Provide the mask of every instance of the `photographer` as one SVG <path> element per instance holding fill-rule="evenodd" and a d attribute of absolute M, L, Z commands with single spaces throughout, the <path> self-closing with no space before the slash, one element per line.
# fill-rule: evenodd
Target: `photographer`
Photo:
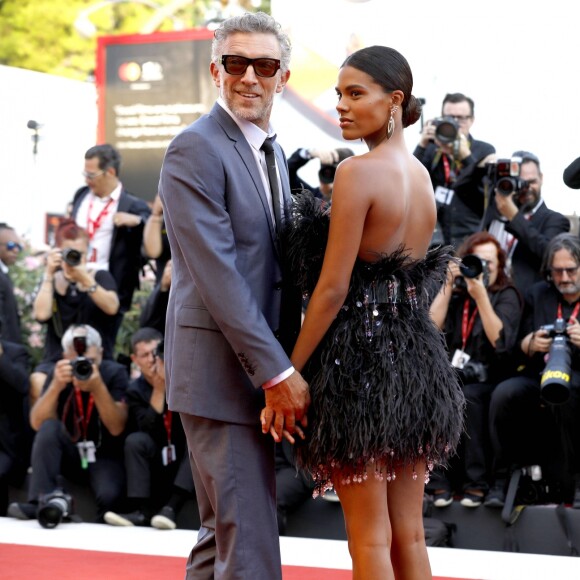
<path fill-rule="evenodd" d="M 353 151 L 347 148 L 329 149 L 312 148 L 308 149 L 302 148 L 295 151 L 288 159 L 288 169 L 290 182 L 290 186 L 293 192 L 299 191 L 303 189 L 308 189 L 317 197 L 330 203 L 336 169 L 339 163 L 345 159 L 354 155 Z M 312 187 L 298 176 L 299 169 L 314 159 L 318 159 L 320 163 L 320 168 L 318 173 L 319 183 L 319 187 Z"/>
<path fill-rule="evenodd" d="M 129 411 L 129 433 L 125 441 L 125 463 L 127 483 L 127 511 L 123 513 L 109 511 L 104 514 L 105 523 L 117 526 L 152 526 L 159 529 L 174 529 L 176 525 L 176 516 L 185 503 L 195 493 L 184 431 L 178 414 L 167 409 L 163 343 L 163 335 L 155 329 L 146 327 L 138 329 L 131 337 L 132 350 L 131 359 L 141 372 L 140 376 L 132 381 L 127 391 L 127 400 Z"/>
<path fill-rule="evenodd" d="M 127 370 L 122 364 L 102 359 L 101 338 L 95 329 L 87 325 L 70 326 L 62 338 L 63 358 L 56 363 L 53 374 L 48 377 L 42 394 L 30 411 L 30 423 L 36 434 L 33 445 L 31 463 L 32 471 L 28 492 L 29 503 L 14 503 L 9 506 L 8 515 L 22 519 L 35 519 L 38 507 L 58 488 L 59 474 L 83 482 L 88 481 L 96 499 L 99 522 L 106 510 L 114 509 L 124 492 L 123 435 L 127 419 L 127 407 L 124 400 L 128 382 Z"/>
<path fill-rule="evenodd" d="M 89 244 L 89 235 L 72 220 L 68 219 L 61 223 L 55 232 L 55 248 L 51 249 L 47 255 L 44 275 L 33 304 L 33 315 L 36 320 L 47 325 L 43 359 L 35 369 L 31 377 L 31 398 L 33 403 L 39 395 L 47 375 L 62 356 L 61 340 L 64 333 L 72 324 L 88 324 L 97 330 L 101 337 L 103 345 L 103 358 L 112 360 L 115 340 L 115 317 L 119 309 L 119 302 L 114 279 L 107 270 L 88 270 L 87 265 L 87 255 Z"/>
<path fill-rule="evenodd" d="M 427 168 L 434 188 L 438 211 L 438 224 L 432 240 L 433 244 L 451 244 L 457 249 L 467 236 L 481 229 L 480 225 L 484 212 L 484 193 L 483 176 L 472 171 L 482 160 L 495 152 L 495 148 L 488 143 L 476 140 L 471 136 L 470 131 L 474 121 L 474 101 L 461 93 L 446 94 L 442 104 L 442 118 L 427 121 L 423 128 L 419 142 L 414 151 L 415 157 Z"/>
<path fill-rule="evenodd" d="M 465 420 L 466 434 L 463 441 L 464 473 L 452 473 L 463 485 L 463 498 L 460 503 L 467 507 L 477 507 L 481 505 L 489 488 L 491 453 L 488 430 L 488 410 L 490 396 L 497 383 L 505 377 L 508 370 L 507 362 L 516 342 L 522 306 L 521 299 L 506 273 L 506 256 L 495 238 L 486 232 L 478 232 L 468 237 L 458 251 L 461 264 L 450 262 L 447 282 L 433 301 L 431 312 L 434 322 L 445 332 L 447 345 L 453 364 L 457 369 L 462 381 L 467 403 Z M 444 477 L 439 469 L 430 486 L 434 491 L 435 506 L 442 507 L 452 502 L 452 485 L 449 477 Z"/>
<path fill-rule="evenodd" d="M 540 465 L 544 472 L 561 481 L 580 474 L 579 456 L 580 368 L 580 326 L 578 319 L 580 308 L 580 240 L 572 234 L 559 234 L 548 245 L 542 269 L 546 279 L 533 285 L 527 295 L 521 329 L 521 348 L 525 361 L 525 366 L 519 376 L 500 383 L 493 393 L 490 405 L 490 425 L 493 445 L 504 466 L 519 466 Z M 548 387 L 551 381 L 542 378 L 544 370 L 555 363 L 559 366 L 549 374 L 568 377 L 568 387 L 559 392 L 561 398 L 556 401 Z M 551 331 L 542 327 L 554 324 L 559 318 L 563 321 L 561 330 L 565 345 L 565 356 L 556 356 L 553 350 L 555 339 Z M 575 507 L 580 507 L 580 491 L 576 479 Z M 501 479 L 508 474 L 500 474 Z"/>
<path fill-rule="evenodd" d="M 515 151 L 509 161 L 511 178 L 518 184 L 514 187 L 503 189 L 497 187 L 497 178 L 490 183 L 493 193 L 482 224 L 482 229 L 486 229 L 495 236 L 508 256 L 508 270 L 517 288 L 523 293 L 534 283 L 541 280 L 541 264 L 546 247 L 552 238 L 558 234 L 568 232 L 570 228 L 570 222 L 565 216 L 548 208 L 541 196 L 543 177 L 540 167 L 540 160 L 533 154 L 526 151 Z"/>

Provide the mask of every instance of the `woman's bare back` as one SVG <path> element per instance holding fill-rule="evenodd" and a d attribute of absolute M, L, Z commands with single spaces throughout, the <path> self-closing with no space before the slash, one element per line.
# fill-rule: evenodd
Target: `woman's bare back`
<path fill-rule="evenodd" d="M 365 176 L 364 180 L 360 185 L 358 194 L 367 198 L 369 208 L 364 225 L 358 257 L 366 261 L 375 261 L 378 254 L 390 254 L 401 246 L 405 247 L 411 258 L 420 259 L 424 257 L 430 243 L 436 220 L 436 211 L 431 181 L 424 167 L 407 150 L 378 148 L 357 159 Z"/>

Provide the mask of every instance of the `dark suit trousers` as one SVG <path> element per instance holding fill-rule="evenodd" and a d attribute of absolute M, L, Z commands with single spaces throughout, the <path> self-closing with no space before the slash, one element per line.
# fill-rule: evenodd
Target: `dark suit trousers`
<path fill-rule="evenodd" d="M 186 579 L 191 580 L 281 580 L 281 564 L 276 509 L 275 471 L 274 466 L 275 451 L 273 438 L 261 434 L 257 417 L 255 426 L 232 424 L 180 413 L 191 454 L 191 464 L 201 521 L 197 542 L 191 552 L 186 569 Z"/>

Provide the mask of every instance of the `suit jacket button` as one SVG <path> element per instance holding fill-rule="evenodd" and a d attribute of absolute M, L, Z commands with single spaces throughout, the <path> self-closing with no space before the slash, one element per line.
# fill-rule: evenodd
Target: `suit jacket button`
<path fill-rule="evenodd" d="M 282 280 L 278 280 L 274 285 L 274 289 L 277 290 L 281 290 L 282 288 Z"/>

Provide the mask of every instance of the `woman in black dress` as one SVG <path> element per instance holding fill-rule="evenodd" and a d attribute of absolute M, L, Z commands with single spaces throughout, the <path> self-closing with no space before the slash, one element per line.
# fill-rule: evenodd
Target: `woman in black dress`
<path fill-rule="evenodd" d="M 444 279 L 449 256 L 442 250 L 427 252 L 436 218 L 433 189 L 427 171 L 407 150 L 402 129 L 419 120 L 420 104 L 412 95 L 412 73 L 404 57 L 392 49 L 376 45 L 351 54 L 340 69 L 336 88 L 341 131 L 345 140 L 363 139 L 370 151 L 345 160 L 337 167 L 332 205 L 332 219 L 309 194 L 298 196 L 291 219 L 288 244 L 293 269 L 309 301 L 303 325 L 291 358 L 293 365 L 309 379 L 312 401 L 308 418 L 309 430 L 296 446 L 298 463 L 313 474 L 320 494 L 334 486 L 344 511 L 354 579 L 431 578 L 422 522 L 422 503 L 425 479 L 435 463 L 444 462 L 460 436 L 464 401 L 455 373 L 450 366 L 442 335 L 429 317 L 429 304 Z"/>

